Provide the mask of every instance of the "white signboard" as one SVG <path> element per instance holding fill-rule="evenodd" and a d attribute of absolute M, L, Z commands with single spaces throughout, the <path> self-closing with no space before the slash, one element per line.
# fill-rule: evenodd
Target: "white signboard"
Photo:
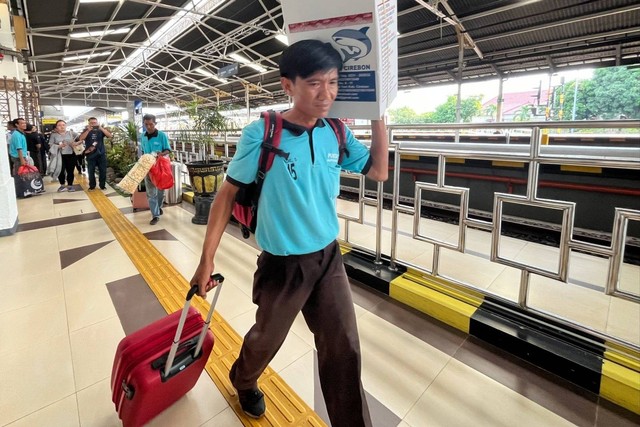
<path fill-rule="evenodd" d="M 326 0 L 319 2 L 312 0 L 281 0 L 286 30 L 290 44 L 303 39 L 316 39 L 331 43 L 337 51 L 341 53 L 344 63 L 340 71 L 338 96 L 330 113 L 331 117 L 366 119 L 379 119 L 396 96 L 398 76 L 397 67 L 397 13 L 396 0 Z"/>

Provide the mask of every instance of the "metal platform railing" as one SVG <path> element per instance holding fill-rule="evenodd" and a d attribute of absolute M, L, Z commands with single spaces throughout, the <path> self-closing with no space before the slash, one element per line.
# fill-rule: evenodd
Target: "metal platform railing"
<path fill-rule="evenodd" d="M 640 170 L 640 147 L 578 147 L 545 145 L 546 130 L 593 129 L 614 133 L 618 130 L 638 128 L 638 123 L 628 120 L 616 121 L 562 122 L 533 122 L 397 126 L 389 126 L 392 192 L 385 194 L 382 183 L 378 183 L 375 192 L 365 191 L 365 177 L 343 172 L 343 178 L 357 182 L 357 215 L 338 214 L 344 222 L 344 240 L 350 245 L 375 257 L 375 261 L 383 269 L 383 258 L 393 270 L 399 264 L 452 282 L 473 292 L 479 292 L 500 299 L 504 298 L 472 283 L 449 277 L 440 271 L 443 249 L 465 254 L 467 250 L 467 233 L 469 229 L 483 230 L 490 239 L 490 262 L 516 269 L 521 273 L 516 304 L 522 308 L 587 331 L 601 337 L 639 349 L 639 344 L 580 323 L 559 314 L 547 311 L 539 312 L 529 305 L 530 284 L 533 276 L 541 276 L 567 284 L 571 252 L 577 252 L 608 260 L 608 270 L 602 292 L 606 295 L 640 305 L 640 294 L 620 286 L 621 272 L 630 221 L 640 222 L 640 210 L 614 206 L 615 214 L 608 245 L 595 243 L 577 238 L 574 233 L 575 201 L 554 200 L 538 197 L 540 167 L 544 165 L 584 166 L 626 170 Z M 505 208 L 514 204 L 545 210 L 557 211 L 562 220 L 558 227 L 560 233 L 556 268 L 546 268 L 502 255 Z M 495 192 L 492 196 L 491 219 L 470 218 L 469 213 L 470 188 L 447 185 L 447 164 L 449 159 L 467 159 L 518 162 L 527 165 L 526 192 L 521 195 Z M 457 196 L 457 218 L 458 237 L 454 243 L 423 233 L 421 229 L 421 210 L 429 192 Z M 448 132 L 468 132 L 472 131 L 531 134 L 531 144 L 510 144 L 419 142 L 394 141 L 394 132 L 426 132 L 430 130 L 444 130 Z M 435 183 L 415 181 L 412 201 L 402 197 L 400 191 L 400 176 L 403 163 L 416 156 L 437 159 L 437 171 Z M 433 245 L 431 265 L 417 264 L 399 257 L 399 223 L 401 215 L 413 216 L 412 240 Z M 373 245 L 361 246 L 349 239 L 351 224 L 363 224 L 365 207 L 375 208 L 375 237 Z M 192 144 L 187 146 L 178 140 L 175 150 L 179 161 L 186 162 L 207 158 L 207 148 Z M 390 241 L 383 241 L 384 198 L 391 199 L 391 231 L 387 234 Z M 218 150 L 223 150 L 223 159 L 229 160 L 229 154 L 238 139 L 234 136 L 217 140 Z M 366 131 L 369 127 L 353 126 L 354 132 Z M 383 246 L 390 249 L 383 254 Z"/>
<path fill-rule="evenodd" d="M 574 238 L 575 203 L 563 200 L 550 200 L 537 197 L 541 164 L 599 167 L 627 170 L 640 170 L 640 148 L 624 147 L 571 147 L 543 145 L 542 130 L 551 126 L 555 129 L 604 129 L 637 128 L 639 124 L 629 121 L 591 122 L 476 124 L 449 124 L 449 131 L 485 129 L 527 129 L 531 134 L 532 144 L 524 145 L 404 142 L 392 143 L 393 159 L 392 219 L 388 257 L 392 268 L 399 264 L 439 277 L 494 297 L 500 297 L 470 283 L 446 276 L 440 272 L 443 248 L 465 254 L 467 229 L 474 228 L 490 233 L 491 242 L 490 261 L 520 270 L 520 279 L 517 305 L 529 311 L 529 289 L 532 275 L 541 275 L 567 284 L 570 251 L 607 258 L 609 264 L 606 283 L 602 291 L 607 295 L 640 304 L 640 294 L 620 288 L 621 268 L 630 221 L 640 221 L 640 211 L 616 206 L 610 245 L 597 244 Z M 559 211 L 562 216 L 557 268 L 549 269 L 501 256 L 504 208 L 508 203 Z M 446 183 L 447 162 L 449 158 L 520 162 L 529 165 L 525 195 L 494 193 L 492 218 L 486 220 L 469 218 L 469 188 L 451 186 Z M 425 204 L 423 198 L 426 192 L 446 193 L 458 197 L 458 239 L 453 243 L 422 233 L 420 227 L 420 211 Z M 415 181 L 413 203 L 408 203 L 400 198 L 400 175 L 404 159 L 414 156 L 437 158 L 437 175 L 435 183 Z M 433 245 L 431 268 L 398 257 L 399 217 L 402 213 L 413 217 L 412 238 Z M 355 217 L 340 215 L 345 221 L 345 239 L 349 242 L 349 222 L 362 223 L 364 205 L 374 206 L 376 210 L 375 247 L 357 247 L 373 254 L 379 264 L 383 260 L 382 245 L 383 185 L 378 183 L 376 197 L 365 196 L 363 189 L 364 180 L 360 180 L 359 215 Z M 569 320 L 553 313 L 539 313 L 563 321 L 614 341 L 619 338 Z M 409 128 L 402 127 L 403 131 L 411 130 L 442 129 L 442 125 L 422 125 Z M 393 133 L 400 127 L 390 126 L 389 139 L 393 141 Z M 638 349 L 638 343 L 622 340 L 626 344 Z"/>

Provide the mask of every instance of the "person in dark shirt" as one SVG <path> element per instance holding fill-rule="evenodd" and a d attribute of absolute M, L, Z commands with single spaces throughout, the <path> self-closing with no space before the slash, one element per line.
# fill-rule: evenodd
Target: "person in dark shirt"
<path fill-rule="evenodd" d="M 27 148 L 35 166 L 41 174 L 45 174 L 45 168 L 46 164 L 43 166 L 41 153 L 42 151 L 42 141 L 35 125 L 32 125 L 28 123 L 25 131 L 25 135 L 27 142 Z"/>
<path fill-rule="evenodd" d="M 113 134 L 108 130 L 98 124 L 97 118 L 92 117 L 88 119 L 88 126 L 78 138 L 79 141 L 84 141 L 86 147 L 95 146 L 96 150 L 92 153 L 86 156 L 89 181 L 89 190 L 94 190 L 96 186 L 95 170 L 97 165 L 99 173 L 99 186 L 101 190 L 106 190 L 106 171 L 107 167 L 106 148 L 104 142 L 104 137 L 111 138 Z"/>
<path fill-rule="evenodd" d="M 48 140 L 49 138 L 43 134 L 39 132 L 38 131 L 38 136 L 41 142 L 41 148 L 40 152 L 41 156 L 41 160 L 43 167 L 45 171 L 44 174 L 46 174 L 47 162 L 48 155 L 49 151 L 49 144 Z"/>

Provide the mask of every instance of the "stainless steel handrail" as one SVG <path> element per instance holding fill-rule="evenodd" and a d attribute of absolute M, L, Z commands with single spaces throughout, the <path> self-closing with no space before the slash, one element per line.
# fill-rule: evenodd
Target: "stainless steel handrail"
<path fill-rule="evenodd" d="M 599 336 L 637 348 L 638 345 L 567 319 L 562 316 L 538 311 L 528 305 L 531 275 L 540 275 L 567 283 L 570 252 L 576 250 L 597 256 L 609 258 L 609 271 L 604 292 L 614 298 L 623 298 L 639 305 L 640 296 L 620 289 L 618 284 L 627 230 L 629 221 L 640 221 L 640 211 L 617 208 L 612 233 L 613 238 L 610 246 L 596 244 L 573 238 L 574 232 L 573 219 L 575 212 L 575 203 L 561 200 L 546 200 L 538 197 L 540 166 L 545 164 L 601 167 L 634 170 L 640 169 L 640 147 L 574 147 L 541 145 L 542 129 L 627 128 L 639 128 L 638 122 L 625 120 L 609 122 L 536 122 L 497 124 L 419 125 L 401 128 L 413 130 L 444 129 L 449 130 L 502 129 L 528 129 L 533 143 L 514 145 L 478 143 L 409 142 L 392 140 L 393 172 L 392 215 L 390 251 L 390 268 L 394 269 L 399 264 L 439 277 L 444 278 L 473 291 L 491 295 L 488 291 L 440 274 L 439 264 L 443 248 L 465 252 L 465 230 L 469 227 L 492 231 L 491 250 L 491 261 L 521 270 L 517 304 L 521 307 L 538 313 L 545 317 L 568 323 Z M 500 257 L 502 213 L 501 205 L 505 203 L 515 203 L 542 208 L 559 210 L 562 214 L 561 235 L 558 251 L 559 259 L 557 269 L 552 271 Z M 528 165 L 526 194 L 522 196 L 507 194 L 496 194 L 494 198 L 494 213 L 492 222 L 469 218 L 465 204 L 468 189 L 446 186 L 445 177 L 447 159 L 451 158 L 518 161 Z M 422 190 L 439 191 L 460 194 L 459 244 L 455 245 L 421 234 L 419 230 L 419 213 Z M 417 156 L 438 158 L 436 184 L 415 182 L 414 206 L 410 206 L 400 201 L 400 171 L 404 156 Z M 398 258 L 398 241 L 399 217 L 401 213 L 414 215 L 413 239 L 430 242 L 434 246 L 431 269 Z M 376 248 L 364 248 L 378 257 L 377 248 L 380 244 L 377 237 L 382 228 L 381 215 L 376 215 Z M 398 130 L 397 125 L 390 130 Z"/>
<path fill-rule="evenodd" d="M 629 221 L 640 221 L 640 211 L 617 207 L 612 232 L 612 243 L 608 246 L 574 239 L 574 225 L 575 203 L 559 200 L 548 200 L 537 197 L 541 165 L 561 165 L 599 167 L 632 170 L 640 170 L 640 147 L 580 147 L 545 145 L 541 141 L 545 130 L 584 129 L 631 129 L 640 127 L 636 121 L 630 120 L 611 121 L 483 123 L 406 125 L 389 125 L 390 153 L 392 164 L 391 221 L 389 254 L 383 254 L 383 185 L 378 185 L 375 193 L 365 192 L 365 177 L 351 174 L 345 175 L 358 182 L 358 216 L 339 214 L 339 218 L 344 222 L 344 240 L 350 245 L 373 255 L 375 262 L 381 265 L 382 258 L 389 256 L 389 269 L 394 269 L 400 264 L 422 272 L 446 279 L 475 293 L 479 292 L 510 303 L 501 296 L 475 286 L 441 274 L 440 265 L 443 249 L 455 250 L 464 253 L 467 245 L 465 232 L 470 228 L 491 232 L 490 258 L 492 262 L 518 269 L 521 273 L 516 304 L 525 309 L 538 313 L 543 317 L 566 323 L 602 338 L 640 349 L 638 345 L 568 319 L 559 314 L 539 311 L 529 305 L 530 282 L 533 275 L 540 275 L 567 283 L 571 250 L 608 258 L 609 266 L 604 293 L 614 298 L 621 298 L 640 305 L 640 296 L 620 289 L 619 281 Z M 557 210 L 561 213 L 560 238 L 557 268 L 552 271 L 500 256 L 502 223 L 504 219 L 502 206 L 509 203 Z M 455 158 L 518 162 L 528 165 L 526 190 L 523 196 L 497 193 L 493 196 L 493 218 L 489 220 L 468 218 L 468 188 L 452 187 L 446 184 L 446 168 L 448 158 Z M 419 213 L 423 191 L 437 191 L 460 195 L 460 209 L 457 243 L 446 242 L 420 232 Z M 476 131 L 497 130 L 507 135 L 516 128 L 531 136 L 529 144 L 442 142 L 428 142 L 430 131 Z M 416 181 L 413 204 L 408 204 L 400 194 L 400 181 L 403 156 L 433 157 L 437 159 L 436 184 Z M 400 259 L 398 253 L 399 217 L 402 213 L 414 215 L 413 239 L 433 244 L 433 254 L 430 268 Z M 375 207 L 375 234 L 373 247 L 361 247 L 350 240 L 350 224 L 364 224 L 365 206 Z M 413 142 L 394 140 L 394 135 L 400 131 L 420 132 L 422 141 Z M 217 145 L 222 145 L 225 157 L 229 158 L 230 148 L 237 143 L 237 136 L 225 136 Z M 205 158 L 202 149 L 192 144 L 192 150 L 180 155 L 190 160 L 196 155 Z M 369 126 L 351 126 L 353 132 L 370 131 Z"/>

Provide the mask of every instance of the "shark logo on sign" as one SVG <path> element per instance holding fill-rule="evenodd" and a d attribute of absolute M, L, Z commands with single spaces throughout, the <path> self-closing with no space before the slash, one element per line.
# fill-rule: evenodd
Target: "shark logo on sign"
<path fill-rule="evenodd" d="M 357 60 L 366 56 L 371 51 L 372 43 L 366 33 L 369 27 L 364 27 L 359 30 L 349 29 L 345 29 L 338 31 L 332 35 L 333 41 L 340 46 L 339 50 L 341 51 L 344 61 Z"/>

